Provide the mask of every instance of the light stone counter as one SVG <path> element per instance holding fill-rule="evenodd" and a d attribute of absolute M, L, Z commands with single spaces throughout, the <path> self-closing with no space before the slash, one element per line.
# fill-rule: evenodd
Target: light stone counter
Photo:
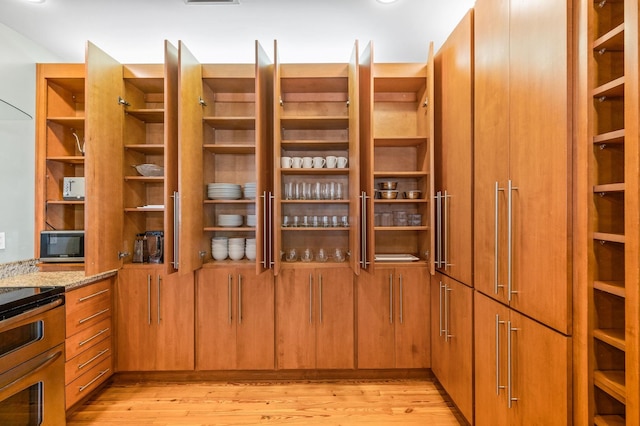
<path fill-rule="evenodd" d="M 9 287 L 30 287 L 53 286 L 61 286 L 65 287 L 65 291 L 69 291 L 73 289 L 99 281 L 117 275 L 117 270 L 110 271 L 92 276 L 85 276 L 84 271 L 67 271 L 45 272 L 34 271 L 30 268 L 26 270 L 22 270 L 23 273 L 17 273 L 6 276 L 0 275 L 0 288 Z"/>

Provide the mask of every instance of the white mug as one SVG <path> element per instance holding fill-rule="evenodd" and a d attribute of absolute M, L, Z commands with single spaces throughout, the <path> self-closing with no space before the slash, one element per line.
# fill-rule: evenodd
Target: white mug
<path fill-rule="evenodd" d="M 326 162 L 324 158 L 322 157 L 313 157 L 313 168 L 323 168 Z"/>
<path fill-rule="evenodd" d="M 302 167 L 305 168 L 312 168 L 313 164 L 313 160 L 312 157 L 303 157 L 302 160 Z"/>
<path fill-rule="evenodd" d="M 281 157 L 281 168 L 291 168 L 293 164 L 293 161 L 291 157 Z"/>
<path fill-rule="evenodd" d="M 292 157 L 292 167 L 295 168 L 302 168 L 303 164 L 303 160 L 302 157 Z"/>
<path fill-rule="evenodd" d="M 336 168 L 337 162 L 337 157 L 335 156 L 327 156 L 326 159 L 326 167 L 329 168 Z"/>
<path fill-rule="evenodd" d="M 347 164 L 347 157 L 338 157 L 337 162 L 337 167 L 340 168 L 345 168 Z"/>

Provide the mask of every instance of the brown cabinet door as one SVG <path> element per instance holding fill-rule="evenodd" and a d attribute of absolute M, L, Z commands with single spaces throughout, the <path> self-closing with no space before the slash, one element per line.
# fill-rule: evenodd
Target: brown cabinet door
<path fill-rule="evenodd" d="M 357 325 L 358 333 L 357 344 L 358 352 L 357 365 L 359 369 L 393 368 L 395 364 L 395 333 L 392 315 L 393 295 L 393 277 L 394 269 L 377 267 L 375 274 L 362 270 L 357 280 Z"/>
<path fill-rule="evenodd" d="M 393 273 L 394 283 L 393 288 L 394 296 L 394 303 L 393 322 L 395 326 L 395 368 L 429 368 L 431 360 L 429 328 L 430 314 L 430 278 L 427 268 L 408 267 L 406 268 L 396 268 Z"/>
<path fill-rule="evenodd" d="M 236 358 L 236 368 L 243 370 L 270 370 L 275 368 L 274 349 L 275 336 L 274 338 L 274 288 L 273 273 L 268 270 L 256 276 L 255 268 L 247 267 L 238 270 L 235 294 L 237 295 L 236 302 Z"/>
<path fill-rule="evenodd" d="M 314 322 L 315 315 L 314 308 L 314 270 L 310 268 L 284 268 L 279 271 L 276 283 L 276 331 L 277 369 L 311 369 L 316 367 L 315 327 Z"/>
<path fill-rule="evenodd" d="M 347 268 L 324 268 L 316 270 L 315 295 L 316 314 L 314 319 L 316 327 L 316 356 L 318 369 L 349 369 L 354 368 L 354 301 L 353 272 Z"/>
<path fill-rule="evenodd" d="M 446 278 L 441 272 L 437 272 L 431 277 L 430 304 L 431 316 L 430 333 L 431 359 L 432 357 L 431 367 L 432 371 L 442 385 L 446 388 L 450 361 L 447 350 L 445 331 L 445 323 L 444 288 Z"/>

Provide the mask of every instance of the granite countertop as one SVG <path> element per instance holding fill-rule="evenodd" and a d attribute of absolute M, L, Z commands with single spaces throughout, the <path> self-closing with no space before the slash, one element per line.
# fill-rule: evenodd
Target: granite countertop
<path fill-rule="evenodd" d="M 114 270 L 99 274 L 86 277 L 83 271 L 67 271 L 45 272 L 34 272 L 16 275 L 0 279 L 0 288 L 5 287 L 28 287 L 51 286 L 61 286 L 65 287 L 65 291 L 69 291 L 73 289 L 99 281 L 116 275 L 118 270 Z"/>

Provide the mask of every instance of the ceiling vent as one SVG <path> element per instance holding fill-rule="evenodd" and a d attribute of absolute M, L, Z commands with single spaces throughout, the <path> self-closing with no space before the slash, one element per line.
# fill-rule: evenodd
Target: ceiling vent
<path fill-rule="evenodd" d="M 222 5 L 235 4 L 239 4 L 239 0 L 185 0 L 185 3 L 189 5 Z"/>

